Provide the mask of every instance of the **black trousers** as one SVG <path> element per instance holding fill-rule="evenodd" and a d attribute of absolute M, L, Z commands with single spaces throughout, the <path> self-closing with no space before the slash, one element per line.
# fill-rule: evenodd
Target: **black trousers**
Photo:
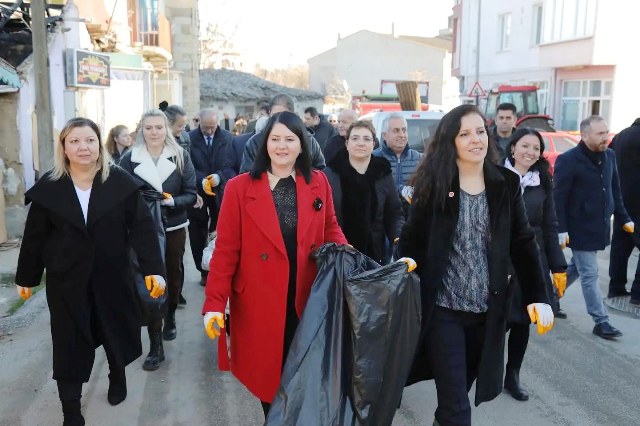
<path fill-rule="evenodd" d="M 201 269 L 202 254 L 207 242 L 208 235 L 216 229 L 218 217 L 218 209 L 216 205 L 214 197 L 204 196 L 204 205 L 199 209 L 191 207 L 188 211 L 188 215 L 190 223 L 188 227 L 190 246 L 196 267 L 204 277 L 208 271 Z"/>
<path fill-rule="evenodd" d="M 438 405 L 435 414 L 435 418 L 441 426 L 460 425 L 471 425 L 471 408 L 468 393 L 477 376 L 485 332 L 486 314 L 457 311 L 436 306 L 434 310 L 426 336 L 427 348 L 427 358 L 430 369 L 433 373 L 437 391 Z"/>
<path fill-rule="evenodd" d="M 511 368 L 518 370 L 521 368 L 528 344 L 530 332 L 530 325 L 521 323 L 507 323 L 507 330 L 510 331 L 508 341 L 508 354 L 507 369 Z"/>
<path fill-rule="evenodd" d="M 167 273 L 167 302 L 169 310 L 175 310 L 179 302 L 179 298 L 183 284 L 184 270 L 183 259 L 185 250 L 186 238 L 186 229 L 182 228 L 176 230 L 170 231 L 166 233 L 166 249 L 165 262 Z"/>
<path fill-rule="evenodd" d="M 610 277 L 609 291 L 619 291 L 624 290 L 627 282 L 627 274 L 628 260 L 635 246 L 640 248 L 640 232 L 637 228 L 634 234 L 630 234 L 623 230 L 621 222 L 614 221 L 610 253 L 609 273 Z M 634 299 L 640 299 L 640 262 L 638 262 L 635 275 L 631 289 L 631 297 Z M 640 223 L 640 215 L 631 215 L 631 219 L 636 223 Z"/>

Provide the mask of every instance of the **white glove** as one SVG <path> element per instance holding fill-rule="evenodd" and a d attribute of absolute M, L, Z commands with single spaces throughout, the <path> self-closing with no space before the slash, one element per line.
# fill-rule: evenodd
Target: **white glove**
<path fill-rule="evenodd" d="M 219 185 L 220 183 L 220 176 L 217 174 L 211 174 L 204 178 L 203 177 L 202 184 L 204 188 L 204 183 L 205 181 L 210 179 L 212 183 L 212 186 L 215 187 Z"/>
<path fill-rule="evenodd" d="M 159 203 L 163 206 L 174 207 L 175 205 L 175 201 L 171 194 L 164 192 L 163 194 L 165 198 Z"/>
<path fill-rule="evenodd" d="M 559 245 L 564 249 L 569 243 L 569 236 L 568 232 L 558 233 L 559 243 Z"/>
<path fill-rule="evenodd" d="M 198 209 L 203 207 L 203 200 L 201 196 L 198 194 L 196 194 L 196 202 L 193 207 Z"/>
<path fill-rule="evenodd" d="M 414 259 L 407 257 L 403 257 L 399 259 L 398 258 L 397 262 L 403 262 L 407 264 L 408 272 L 411 272 L 416 269 L 417 265 L 417 264 Z"/>
<path fill-rule="evenodd" d="M 527 311 L 530 317 L 532 323 L 537 323 L 537 328 L 538 334 L 545 334 L 553 327 L 554 321 L 554 315 L 550 305 L 543 303 L 535 303 L 527 305 Z"/>
<path fill-rule="evenodd" d="M 224 327 L 224 315 L 219 312 L 206 312 L 203 318 L 204 327 L 207 334 L 209 338 L 213 340 L 221 334 L 220 329 Z"/>
<path fill-rule="evenodd" d="M 401 196 L 410 204 L 411 204 L 414 190 L 413 186 L 411 186 L 405 185 L 404 187 L 403 185 L 401 192 Z"/>

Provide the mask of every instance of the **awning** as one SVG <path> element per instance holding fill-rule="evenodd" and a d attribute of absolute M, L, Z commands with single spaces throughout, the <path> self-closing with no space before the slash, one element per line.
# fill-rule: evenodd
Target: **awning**
<path fill-rule="evenodd" d="M 4 86 L 8 86 L 14 89 L 19 89 L 22 85 L 19 77 L 15 68 L 4 60 L 0 58 L 0 87 Z"/>

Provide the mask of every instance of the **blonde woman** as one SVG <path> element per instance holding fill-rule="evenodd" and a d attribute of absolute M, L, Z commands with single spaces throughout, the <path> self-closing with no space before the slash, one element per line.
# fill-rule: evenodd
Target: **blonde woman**
<path fill-rule="evenodd" d="M 164 268 L 157 236 L 149 211 L 138 192 L 139 185 L 124 171 L 109 164 L 111 158 L 101 143 L 99 127 L 87 118 L 73 118 L 64 127 L 55 146 L 54 168 L 43 176 L 24 196 L 31 203 L 17 266 L 16 279 L 19 294 L 24 298 L 31 296 L 31 288 L 38 285 L 46 268 L 46 289 L 51 321 L 51 332 L 53 344 L 53 378 L 57 383 L 64 416 L 64 425 L 84 425 L 80 404 L 83 382 L 88 382 L 93 364 L 96 346 L 104 346 L 110 369 L 108 402 L 115 406 L 127 397 L 125 367 L 142 354 L 139 326 L 140 321 L 128 252 L 130 245 L 137 252 L 141 270 L 150 284 L 152 297 L 159 297 L 164 291 Z"/>
<path fill-rule="evenodd" d="M 186 230 L 189 224 L 187 216 L 187 207 L 193 206 L 196 201 L 196 181 L 194 168 L 189 155 L 176 141 L 171 131 L 169 122 L 164 112 L 158 109 L 152 109 L 142 115 L 135 143 L 130 150 L 121 159 L 120 166 L 132 175 L 146 190 L 154 190 L 164 195 L 165 199 L 161 202 L 163 211 L 162 213 L 166 236 L 165 259 L 168 287 L 167 310 L 164 320 L 164 329 L 162 329 L 162 318 L 148 318 L 148 328 L 150 343 L 150 351 L 142 368 L 149 371 L 156 370 L 164 359 L 162 340 L 173 340 L 178 335 L 175 320 L 175 311 L 178 305 L 183 282 L 184 271 L 183 262 L 186 239 Z"/>
<path fill-rule="evenodd" d="M 117 125 L 111 129 L 108 135 L 106 144 L 108 152 L 116 164 L 118 163 L 123 153 L 128 150 L 132 143 L 132 138 L 127 127 L 123 125 Z"/>

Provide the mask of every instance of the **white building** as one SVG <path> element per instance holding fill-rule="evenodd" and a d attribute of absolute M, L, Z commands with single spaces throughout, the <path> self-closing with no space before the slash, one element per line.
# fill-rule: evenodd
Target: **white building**
<path fill-rule="evenodd" d="M 457 80 L 451 76 L 451 39 L 440 37 L 397 36 L 393 34 L 383 34 L 362 30 L 343 38 L 339 38 L 335 47 L 309 59 L 309 88 L 314 91 L 331 95 L 332 89 L 343 87 L 354 96 L 365 94 L 374 95 L 378 94 L 396 95 L 395 81 L 416 81 L 423 87 L 421 95 L 428 95 L 427 103 L 454 106 L 460 103 L 456 97 L 458 86 Z"/>
<path fill-rule="evenodd" d="M 461 93 L 463 101 L 478 78 L 481 87 L 488 90 L 502 84 L 516 85 L 533 84 L 539 87 L 538 95 L 541 112 L 553 116 L 557 128 L 565 130 L 577 130 L 582 119 L 592 114 L 603 115 L 613 131 L 618 131 L 630 125 L 640 112 L 637 106 L 638 54 L 631 49 L 637 43 L 640 26 L 634 21 L 640 14 L 640 2 L 621 0 L 512 0 L 508 2 L 497 0 L 457 0 L 453 10 L 454 45 L 453 50 L 453 74 L 461 79 Z"/>

